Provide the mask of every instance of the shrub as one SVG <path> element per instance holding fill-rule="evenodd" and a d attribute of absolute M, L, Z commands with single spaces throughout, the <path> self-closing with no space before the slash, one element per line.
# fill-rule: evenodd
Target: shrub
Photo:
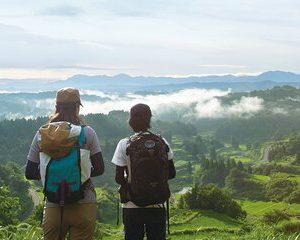
<path fill-rule="evenodd" d="M 21 208 L 20 201 L 19 203 L 19 198 L 15 197 L 11 197 L 11 193 L 9 188 L 7 187 L 0 187 L 0 226 L 2 225 L 6 226 L 5 225 L 11 224 L 17 222 L 17 218 L 20 212 Z"/>
<path fill-rule="evenodd" d="M 290 219 L 289 214 L 284 211 L 277 210 L 273 210 L 275 211 L 265 213 L 263 216 L 262 220 L 267 224 L 271 225 L 272 224 L 276 224 L 281 221 L 284 220 L 288 220 Z"/>
<path fill-rule="evenodd" d="M 27 220 L 25 221 L 31 225 L 39 225 L 41 222 L 43 218 L 44 204 L 40 204 L 34 208 L 31 214 Z"/>
<path fill-rule="evenodd" d="M 231 217 L 236 219 L 240 218 L 242 219 L 246 217 L 246 212 L 242 210 L 241 206 L 237 202 L 232 199 L 228 193 L 220 189 L 216 185 L 211 184 L 204 186 L 200 186 L 196 185 L 188 192 L 182 195 L 179 201 L 181 206 L 190 209 L 202 209 L 213 210 L 217 212 L 223 213 Z"/>
<path fill-rule="evenodd" d="M 295 166 L 291 165 L 285 165 L 273 163 L 264 163 L 259 165 L 254 168 L 254 171 L 256 174 L 269 175 L 276 173 L 280 173 L 295 174 L 299 174 L 299 171 Z"/>
<path fill-rule="evenodd" d="M 266 188 L 266 196 L 269 200 L 276 201 L 280 201 L 284 200 L 289 197 L 290 194 L 296 189 L 297 183 L 286 178 L 280 177 L 272 176 L 269 182 L 267 183 Z"/>
<path fill-rule="evenodd" d="M 235 168 L 231 170 L 229 174 L 226 178 L 225 183 L 226 190 L 228 190 L 234 197 L 239 198 L 245 199 L 260 200 L 264 200 L 265 190 L 265 189 L 264 185 L 258 182 L 253 180 L 250 174 L 244 171 L 242 171 L 236 168 Z"/>
<path fill-rule="evenodd" d="M 117 216 L 117 206 L 118 200 L 113 192 L 104 188 L 96 188 L 97 196 L 97 218 L 99 221 L 107 223 L 115 220 Z"/>
<path fill-rule="evenodd" d="M 298 187 L 295 191 L 291 193 L 287 200 L 289 203 L 300 203 L 300 186 L 298 186 Z"/>
<path fill-rule="evenodd" d="M 284 222 L 281 224 L 276 228 L 277 230 L 286 234 L 299 233 L 300 233 L 300 221 L 290 221 L 288 222 Z"/>

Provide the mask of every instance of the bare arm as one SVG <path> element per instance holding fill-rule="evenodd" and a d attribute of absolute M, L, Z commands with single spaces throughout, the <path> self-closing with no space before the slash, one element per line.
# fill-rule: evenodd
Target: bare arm
<path fill-rule="evenodd" d="M 124 173 L 127 172 L 127 168 L 125 165 L 124 167 L 116 166 L 115 179 L 115 180 L 119 185 L 123 185 L 127 184 L 127 180 L 125 178 Z"/>
<path fill-rule="evenodd" d="M 104 165 L 103 157 L 101 152 L 99 152 L 97 153 L 92 156 L 91 157 L 92 168 L 91 177 L 93 177 L 101 175 L 104 173 L 105 166 Z"/>
<path fill-rule="evenodd" d="M 171 160 L 173 159 L 169 160 L 169 179 L 171 179 L 175 178 L 176 174 L 176 172 L 173 160 Z"/>
<path fill-rule="evenodd" d="M 26 166 L 25 175 L 26 179 L 31 180 L 38 180 L 40 179 L 39 164 L 35 162 L 28 160 Z"/>

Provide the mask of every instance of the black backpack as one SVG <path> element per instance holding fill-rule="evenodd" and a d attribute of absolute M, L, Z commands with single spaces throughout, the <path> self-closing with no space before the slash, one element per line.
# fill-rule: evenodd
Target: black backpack
<path fill-rule="evenodd" d="M 169 148 L 161 136 L 148 132 L 144 132 L 134 135 L 129 138 L 129 145 L 127 148 L 126 153 L 130 158 L 130 176 L 129 192 L 130 200 L 138 206 L 143 207 L 148 205 L 161 204 L 167 201 L 170 196 L 170 192 L 168 183 L 169 173 L 169 165 L 168 154 Z"/>

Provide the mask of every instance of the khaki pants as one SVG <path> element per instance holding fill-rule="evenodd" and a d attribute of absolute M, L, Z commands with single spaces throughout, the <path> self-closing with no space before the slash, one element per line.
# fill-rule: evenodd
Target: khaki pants
<path fill-rule="evenodd" d="M 92 240 L 94 232 L 96 219 L 96 204 L 94 203 L 77 204 L 64 205 L 63 216 L 63 222 L 61 226 L 61 216 L 59 207 L 53 207 L 45 208 L 44 212 L 43 223 L 44 240 L 59 240 L 60 228 L 62 227 L 63 236 L 66 236 L 69 231 L 71 240 Z"/>

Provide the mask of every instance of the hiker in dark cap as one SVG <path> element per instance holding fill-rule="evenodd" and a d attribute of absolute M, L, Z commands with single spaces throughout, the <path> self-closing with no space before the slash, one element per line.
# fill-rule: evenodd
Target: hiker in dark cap
<path fill-rule="evenodd" d="M 25 174 L 27 179 L 32 179 L 41 180 L 42 182 L 46 199 L 43 217 L 43 235 L 45 240 L 63 240 L 69 231 L 70 240 L 89 240 L 93 239 L 96 219 L 96 194 L 91 179 L 93 177 L 103 174 L 104 170 L 104 164 L 98 138 L 95 132 L 91 127 L 84 125 L 82 120 L 79 115 L 81 103 L 79 91 L 73 88 L 65 88 L 58 91 L 56 97 L 56 107 L 55 112 L 50 118 L 48 123 L 40 128 L 36 134 L 31 145 L 27 158 L 26 172 Z"/>
<path fill-rule="evenodd" d="M 131 108 L 128 122 L 135 134 L 127 138 L 120 140 L 115 151 L 112 161 L 116 166 L 115 180 L 120 186 L 119 191 L 123 208 L 123 221 L 125 233 L 125 240 L 142 240 L 146 232 L 147 240 L 162 240 L 166 239 L 166 216 L 168 219 L 168 210 L 166 213 L 165 203 L 167 203 L 170 196 L 170 192 L 168 184 L 168 180 L 174 178 L 176 174 L 173 160 L 173 153 L 167 141 L 159 135 L 153 133 L 149 131 L 152 114 L 149 106 L 145 104 L 137 104 Z"/>

